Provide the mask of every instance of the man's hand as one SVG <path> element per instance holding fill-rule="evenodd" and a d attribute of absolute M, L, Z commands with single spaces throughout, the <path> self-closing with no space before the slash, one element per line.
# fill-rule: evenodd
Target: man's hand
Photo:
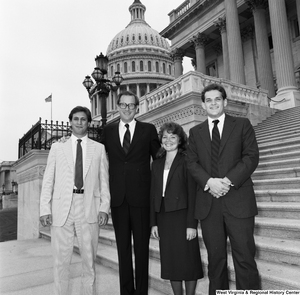
<path fill-rule="evenodd" d="M 197 230 L 193 228 L 187 228 L 186 233 L 186 237 L 188 241 L 192 240 L 193 239 L 197 236 Z"/>
<path fill-rule="evenodd" d="M 99 226 L 103 226 L 107 224 L 108 220 L 108 214 L 104 212 L 99 212 L 98 216 L 98 220 Z"/>
<path fill-rule="evenodd" d="M 52 225 L 52 215 L 50 214 L 48 215 L 44 215 L 40 217 L 40 221 L 42 226 L 45 227 L 51 225 Z"/>
<path fill-rule="evenodd" d="M 219 178 L 210 178 L 207 182 L 207 184 L 209 187 L 210 188 L 209 193 L 211 193 L 214 197 L 218 198 L 222 196 L 226 195 L 230 188 L 230 185 L 231 183 L 228 178 L 223 178 L 225 179 Z"/>
<path fill-rule="evenodd" d="M 151 230 L 151 234 L 154 238 L 159 239 L 158 228 L 157 226 L 152 226 Z"/>

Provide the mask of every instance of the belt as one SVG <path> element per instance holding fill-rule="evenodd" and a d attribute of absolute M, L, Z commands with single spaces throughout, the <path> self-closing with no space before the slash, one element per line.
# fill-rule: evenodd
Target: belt
<path fill-rule="evenodd" d="M 83 194 L 84 193 L 84 189 L 73 189 L 73 193 L 79 194 Z"/>

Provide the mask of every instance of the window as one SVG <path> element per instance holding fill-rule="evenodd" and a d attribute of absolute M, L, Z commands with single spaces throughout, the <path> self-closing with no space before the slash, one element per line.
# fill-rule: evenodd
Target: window
<path fill-rule="evenodd" d="M 143 62 L 144 61 L 140 61 L 140 71 L 144 71 Z"/>
<path fill-rule="evenodd" d="M 164 62 L 163 65 L 163 73 L 166 74 L 166 66 Z"/>
<path fill-rule="evenodd" d="M 160 63 L 156 62 L 156 72 L 159 72 L 159 64 Z"/>
<path fill-rule="evenodd" d="M 120 64 L 117 64 L 117 71 L 120 72 Z"/>
<path fill-rule="evenodd" d="M 216 61 L 215 61 L 211 63 L 206 66 L 206 74 L 213 77 L 218 77 L 217 69 L 217 65 Z"/>
<path fill-rule="evenodd" d="M 132 61 L 132 72 L 135 72 L 135 61 Z"/>
<path fill-rule="evenodd" d="M 111 76 L 113 76 L 114 75 L 113 66 L 111 66 Z"/>
<path fill-rule="evenodd" d="M 127 62 L 124 62 L 124 73 L 127 73 L 128 69 L 127 66 Z"/>
<path fill-rule="evenodd" d="M 150 73 L 152 69 L 151 68 L 151 61 L 148 61 L 148 70 Z"/>
<path fill-rule="evenodd" d="M 172 72 L 171 65 L 169 65 L 169 74 L 172 75 Z"/>

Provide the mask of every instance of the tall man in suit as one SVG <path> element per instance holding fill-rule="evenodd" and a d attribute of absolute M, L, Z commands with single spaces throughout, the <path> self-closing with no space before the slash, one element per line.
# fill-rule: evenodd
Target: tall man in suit
<path fill-rule="evenodd" d="M 91 121 L 91 112 L 85 107 L 78 106 L 70 111 L 69 119 L 72 130 L 72 135 L 67 141 L 54 143 L 50 151 L 44 176 L 40 201 L 40 221 L 43 226 L 51 225 L 51 239 L 54 261 L 54 295 L 61 295 L 72 294 L 68 292 L 69 270 L 73 249 L 75 232 L 76 234 L 82 260 L 82 289 L 80 294 L 91 295 L 96 295 L 95 272 L 95 259 L 97 251 L 99 232 L 99 226 L 107 224 L 110 205 L 110 199 L 108 173 L 108 163 L 104 146 L 88 138 L 87 133 L 88 125 Z"/>
<path fill-rule="evenodd" d="M 205 87 L 201 95 L 202 105 L 208 116 L 207 120 L 191 129 L 187 157 L 188 168 L 198 184 L 196 200 L 195 216 L 200 220 L 204 242 L 208 252 L 209 295 L 215 295 L 216 289 L 225 290 L 229 289 L 227 266 L 227 237 L 229 237 L 236 276 L 236 289 L 259 289 L 259 280 L 257 267 L 254 258 L 255 254 L 254 229 L 254 217 L 257 213 L 257 207 L 253 187 L 253 183 L 250 177 L 258 165 L 259 153 L 254 130 L 248 118 L 231 117 L 223 112 L 227 104 L 226 93 L 223 87 L 217 84 L 212 84 Z"/>
<path fill-rule="evenodd" d="M 133 119 L 137 111 L 139 101 L 138 97 L 133 93 L 129 91 L 125 91 L 118 95 L 117 104 L 117 108 L 120 115 L 120 122 L 114 124 L 110 124 L 105 127 L 103 133 L 103 142 L 106 148 L 109 160 L 109 168 L 111 200 L 111 211 L 113 224 L 115 232 L 118 252 L 120 284 L 120 295 L 144 295 L 148 294 L 148 272 L 150 225 L 150 180 L 151 176 L 150 169 L 150 161 L 151 157 L 154 159 L 160 146 L 156 129 L 152 124 L 137 121 Z M 133 236 L 133 241 L 135 261 L 135 276 L 133 275 L 132 246 L 131 240 Z"/>

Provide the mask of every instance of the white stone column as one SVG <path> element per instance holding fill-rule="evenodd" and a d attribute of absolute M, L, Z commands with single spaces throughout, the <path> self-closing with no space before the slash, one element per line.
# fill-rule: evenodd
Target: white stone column
<path fill-rule="evenodd" d="M 245 84 L 244 59 L 243 54 L 241 37 L 240 30 L 238 15 L 237 4 L 236 0 L 225 0 L 226 22 L 227 31 L 228 37 L 229 57 L 230 65 L 230 79 L 234 82 L 240 83 L 241 84 Z"/>
<path fill-rule="evenodd" d="M 140 86 L 137 82 L 137 95 L 139 99 L 141 97 L 140 92 Z"/>
<path fill-rule="evenodd" d="M 278 89 L 277 95 L 272 104 L 275 107 L 283 109 L 292 107 L 300 104 L 300 92 L 297 90 L 294 72 L 293 59 L 290 36 L 288 27 L 288 23 L 286 11 L 285 0 L 269 0 L 269 4 L 271 27 L 274 49 L 274 56 Z"/>
<path fill-rule="evenodd" d="M 207 43 L 208 39 L 208 37 L 204 34 L 199 32 L 197 35 L 193 36 L 192 40 L 191 40 L 194 44 L 195 49 L 196 53 L 196 71 L 201 73 L 206 74 L 206 70 L 205 53 L 205 44 Z"/>
<path fill-rule="evenodd" d="M 229 56 L 228 45 L 228 40 L 226 28 L 226 19 L 224 18 L 220 18 L 214 23 L 219 29 L 221 34 L 222 44 L 223 59 L 224 69 L 224 78 L 229 80 L 230 78 Z"/>
<path fill-rule="evenodd" d="M 172 51 L 171 55 L 173 59 L 174 63 L 175 71 L 174 75 L 176 79 L 177 78 L 183 74 L 183 68 L 182 64 L 184 53 L 182 49 L 176 48 L 176 49 Z"/>
<path fill-rule="evenodd" d="M 266 18 L 265 11 L 266 11 L 267 1 L 265 0 L 252 0 L 247 2 L 252 10 L 254 18 L 255 32 L 256 43 L 258 56 L 258 73 L 260 85 L 262 89 L 268 90 L 268 96 L 272 99 L 275 95 L 275 91 L 272 66 L 270 52 L 268 37 Z"/>

